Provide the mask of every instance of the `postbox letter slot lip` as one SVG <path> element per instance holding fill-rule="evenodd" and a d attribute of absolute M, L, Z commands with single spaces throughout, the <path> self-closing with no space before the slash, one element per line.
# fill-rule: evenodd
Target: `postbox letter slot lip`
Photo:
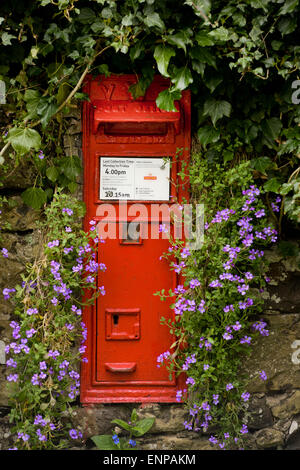
<path fill-rule="evenodd" d="M 181 119 L 180 105 L 177 101 L 175 104 L 177 111 L 167 111 L 159 109 L 154 101 L 144 102 L 137 102 L 118 100 L 107 101 L 105 100 L 96 100 L 92 103 L 93 115 L 93 131 L 96 135 L 100 124 L 109 123 L 117 123 L 115 122 L 124 123 L 173 123 L 177 128 Z"/>
<path fill-rule="evenodd" d="M 115 373 L 130 373 L 135 371 L 136 369 L 136 362 L 128 362 L 126 363 L 105 363 L 105 369 L 110 372 Z"/>

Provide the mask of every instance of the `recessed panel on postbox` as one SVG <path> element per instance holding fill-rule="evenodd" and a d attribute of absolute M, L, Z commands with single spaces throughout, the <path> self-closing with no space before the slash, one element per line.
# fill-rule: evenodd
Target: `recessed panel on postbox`
<path fill-rule="evenodd" d="M 179 281 L 177 274 L 171 270 L 168 263 L 162 256 L 169 248 L 168 236 L 161 230 L 161 226 L 168 226 L 171 234 L 170 213 L 172 204 L 188 199 L 188 188 L 179 184 L 178 177 L 182 162 L 188 162 L 190 143 L 190 95 L 185 91 L 181 100 L 176 103 L 177 112 L 165 112 L 158 109 L 155 102 L 159 93 L 168 87 L 168 82 L 160 77 L 155 79 L 143 98 L 135 101 L 130 94 L 130 88 L 136 81 L 136 77 L 127 75 L 89 80 L 84 88 L 91 100 L 83 106 L 83 145 L 85 174 L 84 185 L 84 197 L 87 208 L 86 227 L 91 219 L 97 221 L 98 234 L 105 242 L 99 243 L 98 262 L 106 264 L 107 270 L 98 274 L 98 284 L 105 287 L 105 295 L 99 297 L 95 305 L 85 309 L 84 318 L 88 331 L 87 354 L 89 363 L 84 363 L 82 369 L 81 399 L 83 403 L 112 402 L 144 402 L 148 401 L 169 402 L 176 401 L 176 391 L 182 384 L 163 367 L 157 367 L 157 356 L 170 349 L 173 340 L 167 327 L 161 324 L 160 318 L 172 319 L 171 299 L 163 303 L 155 293 L 163 288 L 167 292 L 174 289 Z"/>

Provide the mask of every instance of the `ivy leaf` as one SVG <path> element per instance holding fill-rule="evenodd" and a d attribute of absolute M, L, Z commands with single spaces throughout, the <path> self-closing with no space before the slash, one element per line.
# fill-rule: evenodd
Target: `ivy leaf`
<path fill-rule="evenodd" d="M 289 13 L 292 13 L 297 6 L 298 6 L 299 0 L 286 0 L 281 8 L 278 13 L 278 15 L 285 15 Z"/>
<path fill-rule="evenodd" d="M 214 43 L 213 39 L 208 35 L 208 31 L 200 30 L 195 36 L 196 42 L 197 42 L 199 46 L 212 46 Z"/>
<path fill-rule="evenodd" d="M 265 175 L 267 174 L 266 171 L 268 169 L 272 168 L 273 164 L 272 160 L 268 157 L 260 157 L 252 161 L 252 167 L 256 170 Z"/>
<path fill-rule="evenodd" d="M 153 12 L 152 13 L 148 13 L 146 17 L 144 18 L 144 22 L 149 28 L 152 27 L 156 27 L 162 30 L 165 29 L 165 25 L 158 14 L 159 13 Z"/>
<path fill-rule="evenodd" d="M 43 128 L 45 128 L 53 115 L 55 114 L 59 106 L 55 103 L 48 100 L 50 99 L 44 99 L 42 98 L 39 103 L 38 107 L 37 108 L 37 112 L 40 117 L 41 123 Z"/>
<path fill-rule="evenodd" d="M 23 202 L 34 209 L 39 209 L 45 204 L 47 200 L 47 196 L 45 192 L 42 188 L 31 187 L 31 188 L 26 189 L 21 195 Z"/>
<path fill-rule="evenodd" d="M 81 163 L 79 157 L 75 156 L 69 156 L 71 157 L 66 157 L 61 160 L 60 168 L 62 172 L 66 177 L 72 181 L 76 180 L 76 178 L 80 175 L 82 168 Z"/>
<path fill-rule="evenodd" d="M 264 121 L 261 123 L 262 130 L 265 136 L 273 140 L 275 140 L 278 136 L 282 127 L 282 124 L 279 118 L 274 117 Z"/>
<path fill-rule="evenodd" d="M 214 55 L 206 48 L 204 47 L 196 46 L 191 49 L 190 53 L 192 58 L 195 59 L 199 60 L 199 61 L 207 64 L 212 66 L 212 67 L 216 68 L 216 59 Z"/>
<path fill-rule="evenodd" d="M 10 129 L 7 136 L 8 141 L 9 141 L 14 149 L 18 154 L 23 155 L 28 152 L 33 148 L 36 150 L 39 150 L 41 145 L 41 138 L 39 134 L 36 130 L 27 128 L 19 128 L 15 127 Z"/>
<path fill-rule="evenodd" d="M 211 117 L 214 127 L 218 120 L 224 116 L 229 117 L 229 116 L 231 112 L 231 104 L 227 101 L 223 100 L 219 101 L 213 98 L 209 98 L 204 104 L 204 109 L 203 113 L 204 115 L 208 115 Z"/>
<path fill-rule="evenodd" d="M 169 44 L 176 46 L 179 48 L 183 49 L 186 54 L 186 45 L 191 43 L 191 41 L 185 31 L 179 31 L 179 32 L 173 35 L 167 37 L 166 39 Z"/>
<path fill-rule="evenodd" d="M 38 117 L 37 110 L 38 104 L 41 98 L 39 91 L 31 89 L 27 89 L 24 95 L 24 99 L 26 103 L 26 107 L 28 112 L 27 119 L 35 119 Z"/>
<path fill-rule="evenodd" d="M 175 56 L 175 53 L 174 49 L 168 46 L 161 45 L 157 45 L 154 51 L 154 57 L 156 61 L 158 69 L 162 76 L 169 77 L 169 75 L 167 71 L 171 57 Z"/>
<path fill-rule="evenodd" d="M 275 177 L 270 179 L 264 184 L 264 188 L 266 191 L 270 191 L 275 193 L 279 193 L 279 189 L 281 188 L 281 184 L 279 180 Z"/>
<path fill-rule="evenodd" d="M 176 91 L 177 90 L 182 90 L 186 89 L 189 85 L 189 84 L 193 82 L 193 78 L 190 69 L 185 66 L 177 70 L 177 71 L 175 75 L 171 80 L 173 84 L 174 83 Z"/>
<path fill-rule="evenodd" d="M 177 109 L 174 104 L 174 101 L 180 99 L 181 95 L 180 91 L 174 91 L 172 92 L 168 89 L 165 90 L 161 92 L 160 92 L 156 100 L 156 104 L 160 110 L 161 109 L 168 111 L 172 111 L 176 112 L 178 110 Z"/>
<path fill-rule="evenodd" d="M 199 129 L 197 134 L 199 142 L 203 145 L 205 149 L 207 145 L 211 143 L 214 143 L 218 141 L 220 137 L 220 131 L 216 129 L 212 126 L 204 126 Z"/>

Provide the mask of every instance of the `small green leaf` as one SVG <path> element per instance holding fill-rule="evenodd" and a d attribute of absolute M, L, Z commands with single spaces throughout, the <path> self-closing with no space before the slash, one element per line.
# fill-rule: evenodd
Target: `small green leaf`
<path fill-rule="evenodd" d="M 266 170 L 272 168 L 273 164 L 272 160 L 268 157 L 260 157 L 252 161 L 252 167 L 261 173 L 265 175 L 266 175 Z"/>
<path fill-rule="evenodd" d="M 39 188 L 32 187 L 27 189 L 21 194 L 22 198 L 25 204 L 26 204 L 34 209 L 39 209 L 45 204 L 47 200 L 47 196 L 43 189 Z"/>
<path fill-rule="evenodd" d="M 157 63 L 157 65 L 158 69 L 162 76 L 169 77 L 168 71 L 167 71 L 171 57 L 175 56 L 175 53 L 174 49 L 168 46 L 161 45 L 157 45 L 154 51 L 154 57 Z"/>
<path fill-rule="evenodd" d="M 278 118 L 274 117 L 264 121 L 261 123 L 262 130 L 265 136 L 273 140 L 275 140 L 279 135 L 282 125 L 281 120 Z"/>
<path fill-rule="evenodd" d="M 172 82 L 175 86 L 175 90 L 181 90 L 181 91 L 185 89 L 193 82 L 193 78 L 190 69 L 185 66 L 185 67 L 180 68 L 176 73 L 171 80 Z"/>
<path fill-rule="evenodd" d="M 115 448 L 115 446 L 113 442 L 112 437 L 111 435 L 98 435 L 100 436 L 95 436 L 91 437 L 91 439 L 99 450 L 114 450 Z"/>
<path fill-rule="evenodd" d="M 198 131 L 197 135 L 200 143 L 206 148 L 207 145 L 218 141 L 220 137 L 220 131 L 212 126 L 202 126 Z"/>
<path fill-rule="evenodd" d="M 186 45 L 191 43 L 191 41 L 185 31 L 179 31 L 179 32 L 173 35 L 167 36 L 166 39 L 168 43 L 184 50 L 185 54 L 186 52 Z"/>
<path fill-rule="evenodd" d="M 69 156 L 71 157 L 66 157 L 62 159 L 60 164 L 60 168 L 62 172 L 66 177 L 72 181 L 75 181 L 78 176 L 80 175 L 82 168 L 80 160 L 77 156 Z"/>
<path fill-rule="evenodd" d="M 56 112 L 58 108 L 57 104 L 45 98 L 42 98 L 39 103 L 38 107 L 37 108 L 37 112 L 40 117 L 41 123 L 44 129 L 46 127 L 51 118 Z"/>
<path fill-rule="evenodd" d="M 176 112 L 178 110 L 177 109 L 174 104 L 174 101 L 180 99 L 181 95 L 180 91 L 176 91 L 172 92 L 168 89 L 164 90 L 164 91 L 160 92 L 156 100 L 156 105 L 157 103 L 158 108 L 168 111 L 172 111 Z"/>
<path fill-rule="evenodd" d="M 223 100 L 219 101 L 213 98 L 209 98 L 204 104 L 204 109 L 203 114 L 205 115 L 209 115 L 212 120 L 214 126 L 218 120 L 224 116 L 229 117 L 229 116 L 231 112 L 231 104 L 227 101 Z"/>
<path fill-rule="evenodd" d="M 38 117 L 37 110 L 38 104 L 40 100 L 41 96 L 38 90 L 28 89 L 25 92 L 24 97 L 25 103 L 26 101 L 26 106 L 28 113 L 27 119 L 35 119 Z"/>
<path fill-rule="evenodd" d="M 160 30 L 164 30 L 165 29 L 165 25 L 158 14 L 159 13 L 154 12 L 149 14 L 144 18 L 144 22 L 149 28 L 152 27 L 156 27 L 160 29 Z"/>
<path fill-rule="evenodd" d="M 28 128 L 19 128 L 15 127 L 10 129 L 7 136 L 8 141 L 9 141 L 14 149 L 18 154 L 23 155 L 28 152 L 32 149 L 39 150 L 41 145 L 41 138 L 39 134 L 36 130 Z"/>
<path fill-rule="evenodd" d="M 279 193 L 279 190 L 281 186 L 281 184 L 276 177 L 270 179 L 264 184 L 264 188 L 266 191 L 270 191 L 275 193 Z"/>
<path fill-rule="evenodd" d="M 132 428 L 132 432 L 135 437 L 139 437 L 143 435 L 149 431 L 153 425 L 155 420 L 155 418 L 146 418 L 141 420 Z"/>
<path fill-rule="evenodd" d="M 208 31 L 202 30 L 200 30 L 195 36 L 196 42 L 197 42 L 199 46 L 212 46 L 214 43 L 213 39 L 208 35 Z"/>
<path fill-rule="evenodd" d="M 59 172 L 57 168 L 53 166 L 52 167 L 48 167 L 46 171 L 46 175 L 48 179 L 52 182 L 55 182 L 57 179 L 59 175 Z"/>
<path fill-rule="evenodd" d="M 120 419 L 115 419 L 112 421 L 110 421 L 114 424 L 116 424 L 122 428 L 128 431 L 130 431 L 132 426 L 125 421 Z"/>

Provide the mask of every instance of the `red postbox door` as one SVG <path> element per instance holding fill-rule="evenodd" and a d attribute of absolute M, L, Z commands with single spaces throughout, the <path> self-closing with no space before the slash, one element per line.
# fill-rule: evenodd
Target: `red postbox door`
<path fill-rule="evenodd" d="M 87 208 L 86 227 L 91 219 L 97 221 L 98 235 L 107 240 L 99 245 L 98 261 L 105 264 L 107 269 L 98 276 L 99 286 L 105 286 L 106 295 L 99 297 L 95 306 L 84 310 L 84 318 L 88 331 L 87 355 L 89 363 L 83 364 L 82 376 L 81 399 L 83 403 L 102 402 L 176 401 L 176 391 L 180 385 L 175 376 L 169 376 L 167 369 L 157 367 L 157 357 L 170 348 L 172 341 L 168 328 L 160 323 L 161 318 L 173 318 L 169 301 L 162 302 L 155 293 L 163 288 L 167 291 L 175 288 L 178 283 L 177 275 L 161 257 L 169 248 L 168 237 L 158 228 L 169 221 L 169 209 L 175 200 L 179 202 L 188 197 L 187 188 L 175 185 L 182 161 L 188 161 L 190 141 L 190 107 L 189 94 L 185 93 L 181 101 L 176 104 L 177 112 L 161 112 L 155 105 L 156 96 L 169 84 L 163 79 L 157 78 L 149 88 L 143 100 L 134 101 L 130 94 L 130 87 L 136 80 L 134 76 L 112 77 L 106 79 L 90 80 L 85 88 L 91 100 L 84 108 L 83 148 L 85 167 L 84 191 Z M 175 158 L 179 149 L 181 157 Z"/>

